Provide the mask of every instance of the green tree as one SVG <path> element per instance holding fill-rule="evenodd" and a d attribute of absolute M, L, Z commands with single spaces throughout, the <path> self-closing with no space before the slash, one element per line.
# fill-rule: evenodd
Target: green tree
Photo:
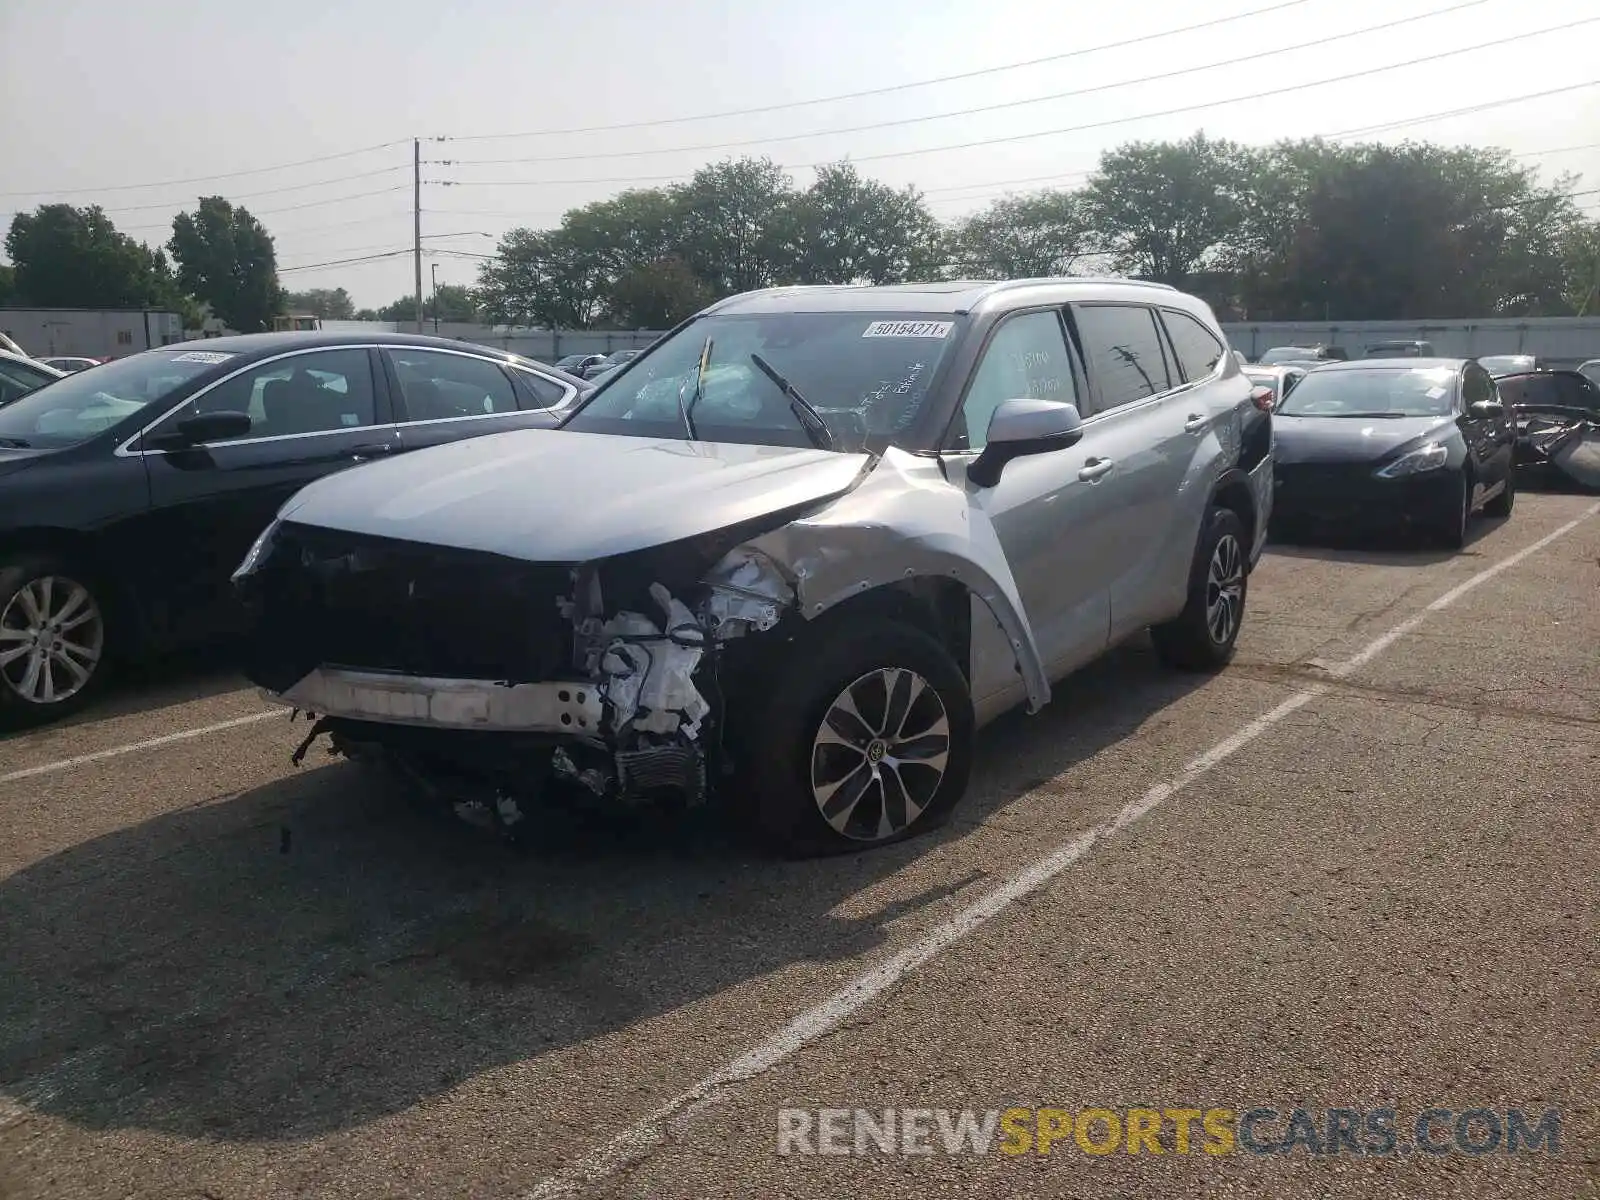
<path fill-rule="evenodd" d="M 17 295 L 14 268 L 5 264 L 0 264 L 0 305 L 8 305 L 16 302 Z"/>
<path fill-rule="evenodd" d="M 1092 220 L 1117 268 L 1136 276 L 1183 287 L 1191 275 L 1214 264 L 1237 239 L 1244 217 L 1239 193 L 1249 179 L 1247 154 L 1234 143 L 1211 139 L 1202 132 L 1180 142 L 1134 142 L 1102 154 L 1098 169 L 1087 186 L 1085 198 Z"/>
<path fill-rule="evenodd" d="M 13 219 L 4 245 L 13 265 L 13 285 L 16 295 L 40 307 L 177 307 L 180 298 L 163 255 L 121 233 L 97 205 L 81 209 L 65 204 L 42 205 L 32 213 L 18 213 Z"/>
<path fill-rule="evenodd" d="M 772 285 L 782 279 L 789 255 L 785 254 L 783 216 L 793 193 L 791 179 L 772 160 L 746 158 L 707 165 L 696 172 L 688 183 L 675 186 L 670 192 L 682 219 L 681 254 L 691 269 L 718 297 Z"/>
<path fill-rule="evenodd" d="M 1562 268 L 1565 285 L 1565 299 L 1568 311 L 1573 315 L 1586 316 L 1600 311 L 1600 220 L 1582 221 L 1569 231 L 1562 249 Z"/>
<path fill-rule="evenodd" d="M 288 292 L 284 294 L 283 303 L 285 311 L 308 313 L 324 319 L 347 320 L 354 319 L 355 312 L 354 303 L 345 288 L 334 289 L 318 288 L 300 292 Z"/>
<path fill-rule="evenodd" d="M 175 219 L 169 248 L 178 267 L 178 280 L 184 289 L 211 306 L 212 311 L 229 327 L 247 333 L 270 328 L 273 315 L 281 311 L 284 295 L 278 284 L 273 240 L 258 220 L 242 207 L 235 207 L 222 197 L 201 197 L 195 213 L 181 213 Z"/>
<path fill-rule="evenodd" d="M 498 244 L 496 257 L 481 266 L 477 293 L 484 317 L 492 323 L 574 329 L 589 328 L 603 311 L 606 302 L 609 273 L 603 254 L 563 230 L 513 229 Z"/>
<path fill-rule="evenodd" d="M 960 277 L 1017 278 L 1057 276 L 1073 273 L 1084 260 L 1098 254 L 1097 235 L 1090 225 L 1088 209 L 1082 194 L 1064 190 L 1049 190 L 997 199 L 984 210 L 961 221 L 949 234 L 950 268 Z"/>
<path fill-rule="evenodd" d="M 671 327 L 710 303 L 714 298 L 710 286 L 695 275 L 681 258 L 669 256 L 631 267 L 611 284 L 607 313 L 616 327 L 630 329 L 662 329 Z"/>
<path fill-rule="evenodd" d="M 791 197 L 777 222 L 786 256 L 781 275 L 799 284 L 855 283 L 886 284 L 933 277 L 938 269 L 944 232 L 916 188 L 895 189 L 883 183 L 863 178 L 852 164 L 840 163 L 822 166 L 810 188 Z"/>

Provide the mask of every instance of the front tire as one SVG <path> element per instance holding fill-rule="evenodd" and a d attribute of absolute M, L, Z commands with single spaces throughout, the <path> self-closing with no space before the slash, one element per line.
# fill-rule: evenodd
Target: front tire
<path fill-rule="evenodd" d="M 69 565 L 44 555 L 0 561 L 0 727 L 25 727 L 60 719 L 86 706 L 101 687 L 106 673 L 106 624 L 104 603 L 89 578 Z"/>
<path fill-rule="evenodd" d="M 1503 490 L 1484 506 L 1482 510 L 1485 515 L 1493 517 L 1508 517 L 1512 515 L 1515 501 L 1515 469 L 1508 467 Z"/>
<path fill-rule="evenodd" d="M 842 617 L 800 630 L 777 669 L 762 676 L 771 690 L 749 710 L 734 803 L 747 806 L 759 838 L 777 852 L 793 857 L 854 851 L 893 843 L 943 825 L 965 791 L 970 773 L 974 718 L 966 679 L 947 651 L 929 635 L 903 622 L 876 616 Z"/>
<path fill-rule="evenodd" d="M 1218 670 L 1232 660 L 1243 619 L 1248 586 L 1245 527 L 1237 514 L 1230 509 L 1216 507 L 1209 512 L 1191 567 L 1188 597 L 1184 610 L 1172 621 L 1152 627 L 1151 632 L 1157 655 L 1166 665 L 1185 671 L 1202 672 Z"/>
<path fill-rule="evenodd" d="M 1439 538 L 1444 547 L 1453 551 L 1459 551 L 1465 548 L 1471 511 L 1472 479 L 1466 471 L 1458 472 L 1455 512 L 1439 529 Z"/>

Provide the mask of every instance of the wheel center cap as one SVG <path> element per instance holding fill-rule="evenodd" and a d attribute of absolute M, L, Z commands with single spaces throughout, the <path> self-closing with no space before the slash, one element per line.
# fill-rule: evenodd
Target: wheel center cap
<path fill-rule="evenodd" d="M 870 763 L 877 764 L 885 757 L 888 747 L 885 741 L 881 739 L 874 739 L 869 745 L 866 752 L 867 759 Z"/>

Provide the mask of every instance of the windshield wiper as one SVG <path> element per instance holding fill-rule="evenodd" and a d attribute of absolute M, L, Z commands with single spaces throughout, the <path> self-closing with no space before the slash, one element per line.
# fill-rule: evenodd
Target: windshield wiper
<path fill-rule="evenodd" d="M 831 450 L 835 448 L 833 435 L 824 418 L 798 391 L 795 387 L 758 353 L 752 353 L 750 357 L 753 363 L 780 389 L 789 401 L 791 409 L 806 431 L 814 446 L 820 449 Z"/>
<path fill-rule="evenodd" d="M 692 418 L 692 410 L 702 396 L 704 379 L 713 346 L 713 339 L 708 337 L 703 345 L 694 377 L 694 392 L 686 404 L 685 395 L 689 385 L 689 380 L 685 380 L 678 393 L 678 405 L 682 419 L 690 440 L 699 440 Z"/>
<path fill-rule="evenodd" d="M 31 443 L 19 438 L 7 437 L 0 437 L 0 447 L 8 448 L 25 449 L 31 447 Z"/>

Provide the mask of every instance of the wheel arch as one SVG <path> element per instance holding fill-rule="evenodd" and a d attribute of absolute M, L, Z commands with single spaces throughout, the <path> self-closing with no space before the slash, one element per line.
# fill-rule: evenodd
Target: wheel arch
<path fill-rule="evenodd" d="M 16 558 L 39 556 L 54 558 L 87 577 L 84 581 L 93 587 L 109 622 L 114 622 L 128 631 L 136 642 L 143 640 L 146 632 L 145 613 L 136 591 L 113 570 L 107 558 L 103 541 L 93 533 L 62 527 L 29 526 L 5 532 L 0 538 L 0 564 Z"/>

